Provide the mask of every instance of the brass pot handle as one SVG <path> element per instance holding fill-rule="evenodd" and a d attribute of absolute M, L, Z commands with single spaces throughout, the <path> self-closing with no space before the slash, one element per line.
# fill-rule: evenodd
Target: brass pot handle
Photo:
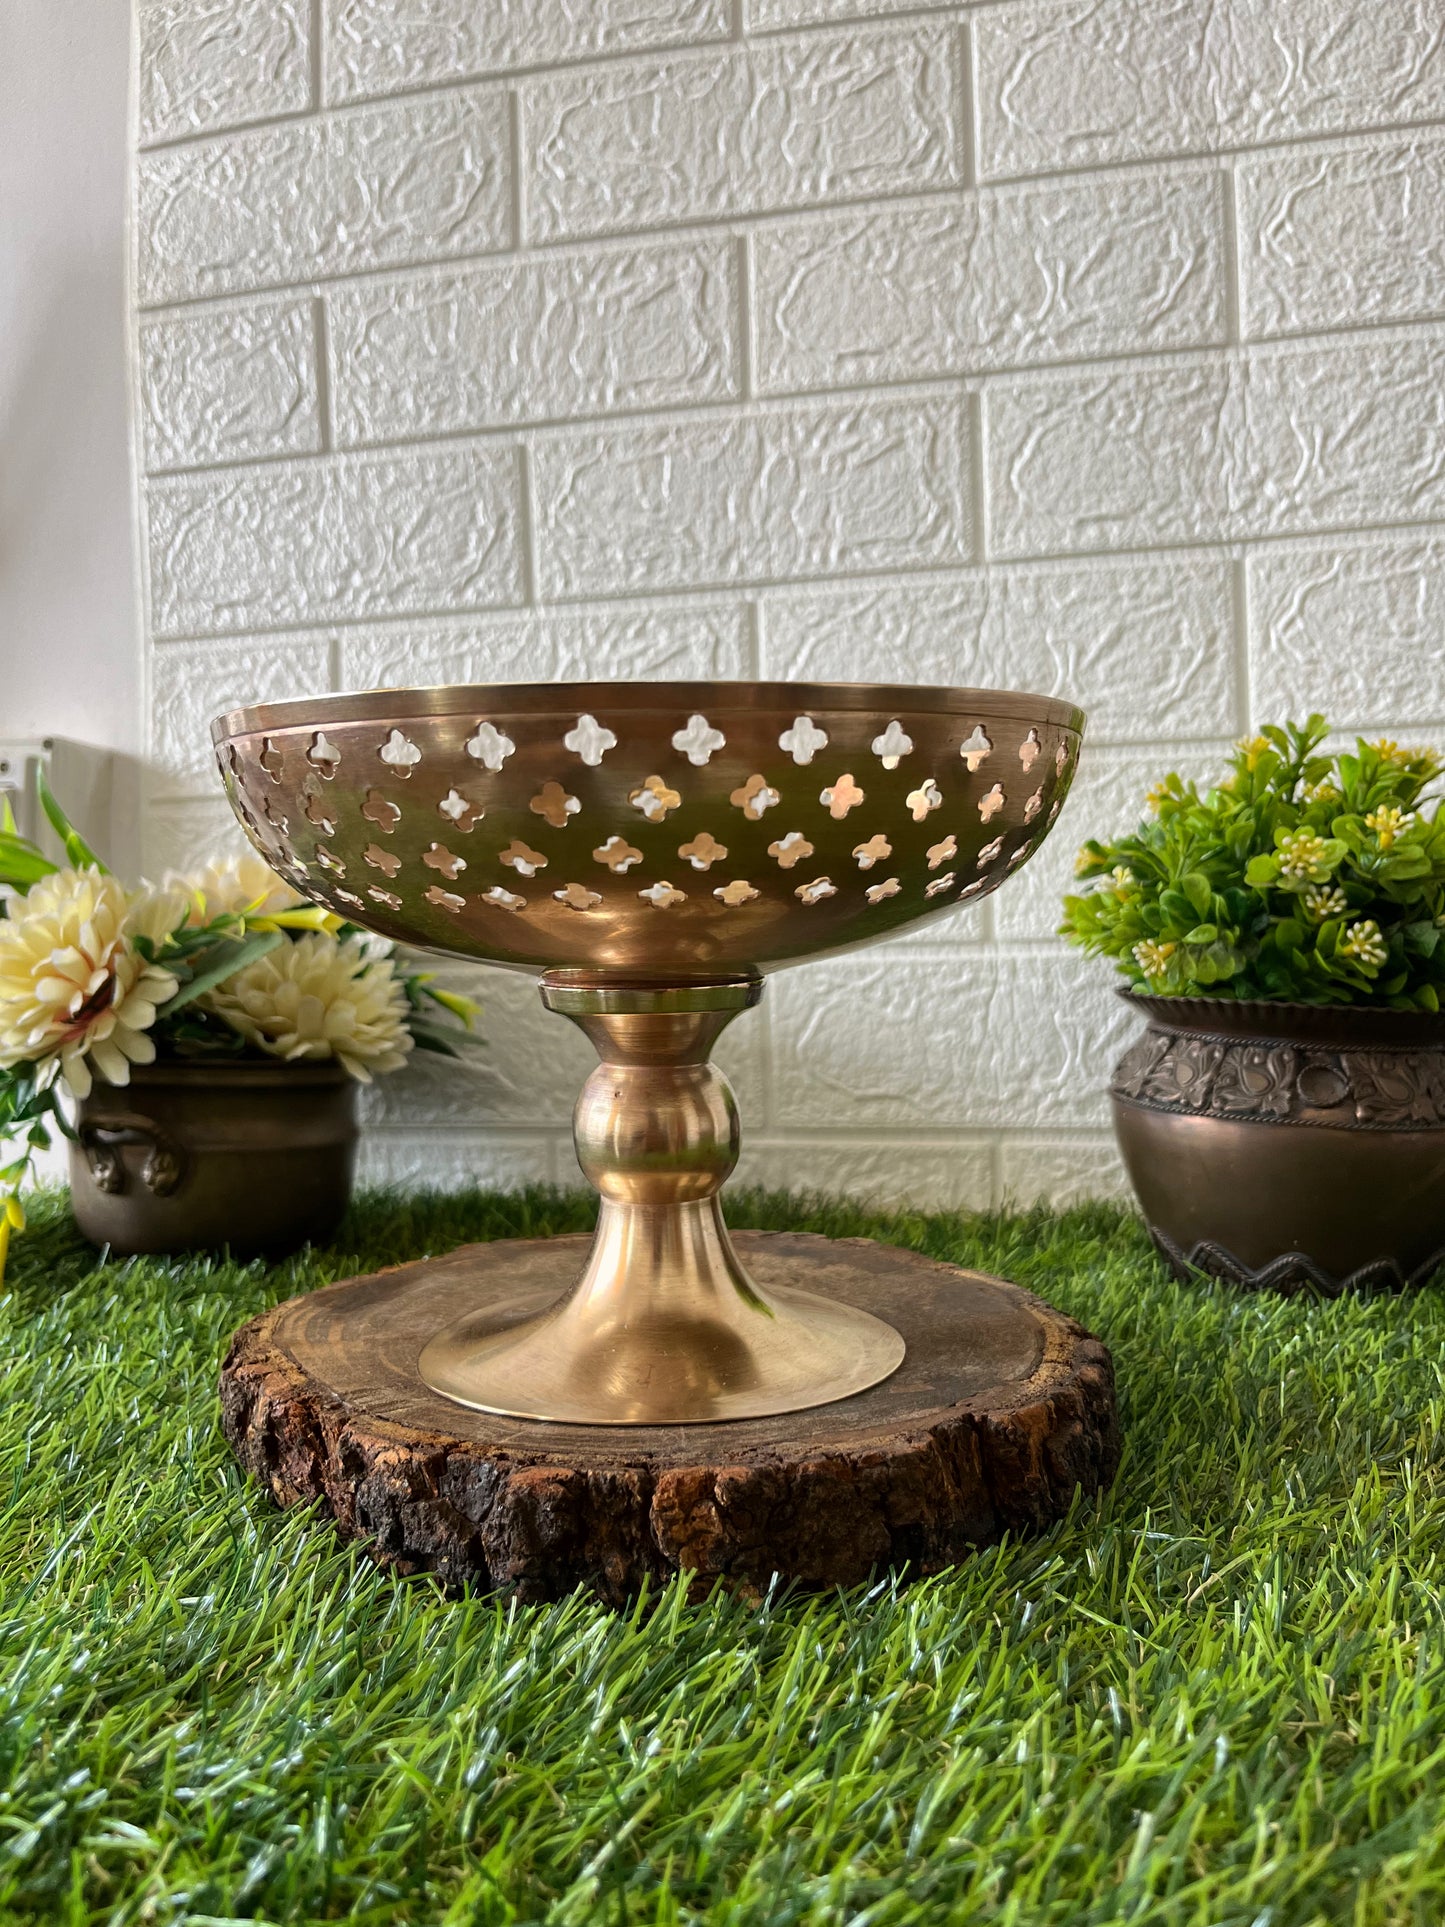
<path fill-rule="evenodd" d="M 147 1189 L 159 1199 L 173 1195 L 186 1172 L 184 1153 L 152 1119 L 132 1112 L 108 1116 L 88 1118 L 79 1125 L 78 1138 L 97 1189 L 109 1194 L 123 1193 L 126 1182 L 125 1165 L 119 1153 L 122 1146 L 139 1144 L 148 1148 L 140 1176 Z"/>

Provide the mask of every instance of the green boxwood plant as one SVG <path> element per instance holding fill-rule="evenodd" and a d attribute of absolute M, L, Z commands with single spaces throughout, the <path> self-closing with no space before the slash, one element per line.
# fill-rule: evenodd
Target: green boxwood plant
<path fill-rule="evenodd" d="M 1076 873 L 1094 887 L 1065 898 L 1062 934 L 1091 953 L 1112 957 L 1128 983 L 1148 993 L 1439 1011 L 1445 991 L 1445 808 L 1426 791 L 1443 770 L 1438 753 L 1358 740 L 1352 753 L 1325 754 L 1326 721 L 1314 714 L 1304 723 L 1270 727 L 1235 748 L 1226 776 L 1205 794 L 1172 774 L 1149 793 L 1150 818 L 1114 842 L 1089 841 L 1080 853 Z"/>

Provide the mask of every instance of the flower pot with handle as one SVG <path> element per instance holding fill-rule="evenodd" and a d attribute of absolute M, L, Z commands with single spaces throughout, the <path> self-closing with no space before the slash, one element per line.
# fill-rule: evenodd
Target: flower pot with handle
<path fill-rule="evenodd" d="M 165 1059 L 134 1067 L 124 1089 L 98 1081 L 77 1106 L 77 1140 L 70 1145 L 71 1198 L 75 1221 L 88 1239 L 121 1254 L 227 1248 L 237 1256 L 276 1255 L 330 1235 L 346 1208 L 352 1187 L 358 1134 L 356 1081 L 335 1061 L 296 1064 L 271 1061 L 189 1062 Z"/>

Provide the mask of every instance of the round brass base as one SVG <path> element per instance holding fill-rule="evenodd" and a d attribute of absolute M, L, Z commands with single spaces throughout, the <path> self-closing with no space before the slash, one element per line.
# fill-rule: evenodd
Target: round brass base
<path fill-rule="evenodd" d="M 900 1333 L 869 1312 L 807 1291 L 785 1288 L 720 1295 L 707 1316 L 658 1303 L 640 1318 L 597 1318 L 591 1306 L 537 1292 L 468 1313 L 437 1334 L 420 1353 L 419 1376 L 434 1390 L 472 1409 L 521 1418 L 602 1425 L 693 1424 L 779 1415 L 834 1402 L 878 1384 L 898 1369 L 906 1350 Z"/>

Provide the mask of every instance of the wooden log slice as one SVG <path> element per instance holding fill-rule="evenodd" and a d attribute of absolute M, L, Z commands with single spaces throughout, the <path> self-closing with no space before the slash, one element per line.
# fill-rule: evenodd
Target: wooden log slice
<path fill-rule="evenodd" d="M 502 1418 L 468 1410 L 431 1391 L 416 1374 L 420 1349 L 436 1329 L 484 1303 L 527 1317 L 560 1295 L 579 1277 L 589 1240 L 575 1237 L 483 1244 L 317 1290 L 261 1314 L 236 1333 L 220 1374 L 224 1431 L 239 1461 L 284 1507 L 322 1498 L 343 1535 L 363 1540 L 381 1561 L 542 1601 L 584 1583 L 611 1602 L 678 1570 L 751 1590 L 777 1574 L 811 1587 L 854 1584 L 885 1564 L 933 1573 L 1005 1533 L 1039 1528 L 1063 1515 L 1076 1488 L 1096 1492 L 1113 1479 L 1119 1448 L 1112 1364 L 1105 1346 L 1075 1322 L 1012 1283 L 863 1239 L 834 1241 L 812 1235 L 739 1232 L 735 1243 L 759 1282 L 831 1294 L 884 1317 L 904 1334 L 908 1356 L 891 1379 L 849 1399 L 785 1416 L 692 1426 L 597 1427 Z"/>

